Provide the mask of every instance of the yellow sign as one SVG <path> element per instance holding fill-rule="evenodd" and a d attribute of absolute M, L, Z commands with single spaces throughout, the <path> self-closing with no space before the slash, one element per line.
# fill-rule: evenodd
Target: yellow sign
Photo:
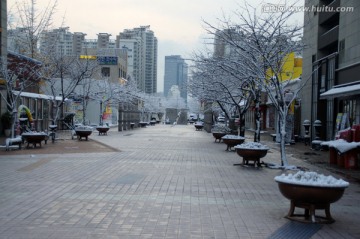
<path fill-rule="evenodd" d="M 91 55 L 80 55 L 80 59 L 87 59 L 96 60 L 97 58 L 97 56 Z"/>

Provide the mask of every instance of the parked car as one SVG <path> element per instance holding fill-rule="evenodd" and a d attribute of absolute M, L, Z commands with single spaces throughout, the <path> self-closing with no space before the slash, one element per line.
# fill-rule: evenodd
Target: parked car
<path fill-rule="evenodd" d="M 197 121 L 197 115 L 195 114 L 190 114 L 188 118 L 188 121 Z"/>
<path fill-rule="evenodd" d="M 225 122 L 225 117 L 221 116 L 220 115 L 217 119 L 218 122 Z"/>

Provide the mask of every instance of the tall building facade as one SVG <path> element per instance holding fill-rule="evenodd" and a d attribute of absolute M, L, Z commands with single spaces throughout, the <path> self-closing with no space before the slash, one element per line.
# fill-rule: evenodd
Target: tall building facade
<path fill-rule="evenodd" d="M 0 55 L 1 59 L 6 59 L 7 53 L 7 1 L 1 1 L 0 6 L 0 12 L 1 10 L 0 17 L 0 44 L 1 42 L 0 49 Z M 6 88 L 6 81 L 2 72 L 1 70 L 0 73 L 0 91 L 4 91 L 3 92 L 5 96 Z M 7 106 L 1 96 L 0 98 L 0 115 L 2 115 L 7 110 Z M 0 65 L 4 63 L 0 60 Z"/>
<path fill-rule="evenodd" d="M 50 48 L 50 50 L 54 50 L 56 54 L 60 54 L 66 56 L 74 56 L 78 55 L 83 54 L 84 50 L 89 49 L 115 49 L 115 41 L 110 39 L 111 34 L 105 33 L 101 33 L 97 34 L 97 39 L 86 39 L 86 33 L 78 32 L 71 33 L 68 27 L 64 27 L 43 32 L 40 39 L 40 52 L 48 52 Z"/>
<path fill-rule="evenodd" d="M 7 56 L 7 1 L 1 1 L 0 6 L 0 41 L 1 45 L 0 46 L 0 57 L 4 57 Z"/>
<path fill-rule="evenodd" d="M 188 70 L 188 66 L 184 59 L 179 55 L 173 55 L 169 56 L 165 56 L 165 62 L 164 83 L 164 95 L 167 96 L 169 95 L 169 92 L 172 87 L 172 86 L 177 85 L 180 92 L 180 97 L 184 99 L 186 103 L 187 101 L 187 92 Z"/>
<path fill-rule="evenodd" d="M 86 34 L 81 32 L 74 32 L 76 33 L 69 32 L 69 28 L 59 28 L 44 32 L 41 37 L 40 42 L 40 52 L 45 53 L 49 50 L 55 50 L 55 53 L 65 56 L 78 56 L 82 59 L 96 59 L 101 67 L 101 77 L 107 77 L 113 82 L 122 81 L 127 78 L 127 51 L 124 49 L 119 49 L 115 48 L 115 40 L 110 39 L 111 34 L 105 33 L 101 33 L 97 34 L 97 39 L 86 39 Z"/>
<path fill-rule="evenodd" d="M 303 53 L 303 74 L 302 79 L 308 82 L 302 91 L 302 120 L 309 119 L 312 123 L 316 120 L 321 120 L 321 127 L 320 138 L 324 140 L 334 139 L 337 132 L 342 127 L 347 127 L 360 123 L 360 27 L 360 1 L 350 0 L 306 0 L 304 6 L 315 11 L 305 12 L 304 17 L 304 32 L 303 41 L 307 47 Z M 314 138 L 314 130 L 312 130 L 312 138 Z"/>
<path fill-rule="evenodd" d="M 153 31 L 150 30 L 150 26 L 140 26 L 140 27 L 131 29 L 127 29 L 120 33 L 117 37 L 117 47 L 120 48 L 129 49 L 128 60 L 132 63 L 128 66 L 132 68 L 129 70 L 130 78 L 134 79 L 137 82 L 138 88 L 146 93 L 152 94 L 157 92 L 157 64 L 158 42 Z"/>
<path fill-rule="evenodd" d="M 72 56 L 74 51 L 73 50 L 73 33 L 69 32 L 69 27 L 62 27 L 60 28 L 42 32 L 40 39 L 40 53 L 41 53 L 45 54 L 49 52 L 53 52 L 58 55 L 67 56 Z"/>
<path fill-rule="evenodd" d="M 29 45 L 25 43 L 27 40 L 27 29 L 25 28 L 17 28 L 15 29 L 11 29 L 7 31 L 7 46 L 10 51 L 20 54 L 25 54 L 30 55 L 27 53 L 30 53 L 30 49 L 28 49 Z"/>
<path fill-rule="evenodd" d="M 72 48 L 72 54 L 76 55 L 80 55 L 82 51 L 84 40 L 85 42 L 85 38 L 86 34 L 81 32 L 75 32 L 74 34 L 73 32 L 72 43 L 73 47 Z"/>

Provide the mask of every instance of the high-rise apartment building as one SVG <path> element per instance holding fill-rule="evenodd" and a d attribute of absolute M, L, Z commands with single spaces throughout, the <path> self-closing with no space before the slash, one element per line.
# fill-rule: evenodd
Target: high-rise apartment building
<path fill-rule="evenodd" d="M 109 46 L 110 38 L 111 34 L 105 33 L 100 33 L 96 35 L 98 36 L 97 43 L 97 48 L 109 48 Z"/>
<path fill-rule="evenodd" d="M 164 95 L 167 97 L 172 86 L 177 85 L 180 91 L 180 97 L 187 101 L 187 90 L 188 70 L 188 66 L 184 59 L 179 55 L 173 55 L 169 56 L 165 56 L 165 63 L 164 84 Z"/>
<path fill-rule="evenodd" d="M 360 25 L 360 1 L 346 0 L 307 0 L 304 5 L 312 11 L 304 13 L 304 33 L 303 40 L 305 45 L 307 46 L 303 53 L 303 72 L 302 79 L 308 82 L 302 92 L 302 120 L 309 119 L 313 123 L 316 119 L 321 121 L 321 128 L 320 138 L 324 140 L 334 139 L 336 132 L 342 127 L 340 123 L 341 119 L 345 120 L 343 125 L 347 127 L 360 123 Z M 314 139 L 314 129 L 312 136 Z"/>
<path fill-rule="evenodd" d="M 72 43 L 73 47 L 72 48 L 72 54 L 76 55 L 80 55 L 82 51 L 84 40 L 85 42 L 85 38 L 86 34 L 81 32 L 75 32 L 74 34 L 73 32 Z"/>
<path fill-rule="evenodd" d="M 134 79 L 137 83 L 138 88 L 146 93 L 152 94 L 157 92 L 157 62 L 158 42 L 152 30 L 150 30 L 150 26 L 140 26 L 140 27 L 131 29 L 127 29 L 120 33 L 117 37 L 116 43 L 118 48 L 128 49 L 128 55 L 129 69 L 130 79 Z"/>
<path fill-rule="evenodd" d="M 69 31 L 69 27 L 65 27 L 43 32 L 40 41 L 40 52 L 46 52 L 49 50 L 55 50 L 55 54 L 60 54 L 65 56 L 69 56 L 80 55 L 86 49 L 114 48 L 115 48 L 115 42 L 110 39 L 111 34 L 105 33 L 99 33 L 97 39 L 85 39 L 86 33 L 78 32 L 73 33 Z"/>
<path fill-rule="evenodd" d="M 73 55 L 73 33 L 69 32 L 69 27 L 62 27 L 60 28 L 42 32 L 40 39 L 40 53 L 45 53 L 52 52 L 56 54 L 65 56 L 69 56 Z"/>
<path fill-rule="evenodd" d="M 15 29 L 9 29 L 7 32 L 7 49 L 15 53 L 29 55 L 30 51 L 29 46 L 30 45 L 26 44 L 27 40 L 27 29 L 25 28 L 17 28 Z"/>

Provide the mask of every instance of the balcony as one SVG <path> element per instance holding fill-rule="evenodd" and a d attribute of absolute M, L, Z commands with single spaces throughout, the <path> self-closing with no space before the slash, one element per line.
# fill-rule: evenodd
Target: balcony
<path fill-rule="evenodd" d="M 335 44 L 338 40 L 339 30 L 339 26 L 337 25 L 323 34 L 318 36 L 318 49 L 322 49 L 328 46 Z"/>
<path fill-rule="evenodd" d="M 340 7 L 340 0 L 335 0 L 325 7 L 328 7 L 328 9 L 333 9 L 334 11 L 319 11 L 319 25 L 327 24 L 326 23 L 326 22 L 333 21 L 333 18 L 336 18 L 339 14 L 339 12 L 337 12 L 334 10 L 338 7 Z M 320 6 L 319 8 L 321 8 Z"/>

